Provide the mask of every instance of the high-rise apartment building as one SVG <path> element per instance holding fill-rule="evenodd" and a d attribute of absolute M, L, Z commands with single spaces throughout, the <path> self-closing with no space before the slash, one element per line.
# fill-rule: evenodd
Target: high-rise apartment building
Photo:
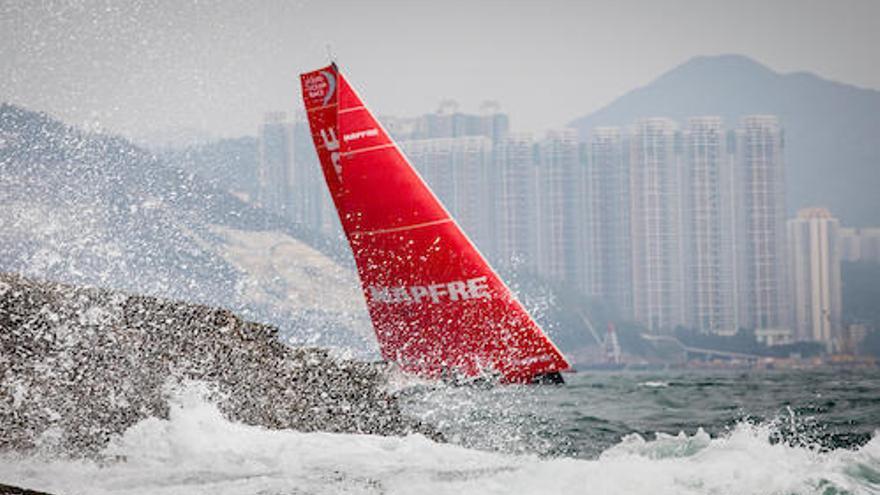
<path fill-rule="evenodd" d="M 839 229 L 839 223 L 825 208 L 808 208 L 799 211 L 797 217 L 788 221 L 793 299 L 794 303 L 793 320 L 796 339 L 802 340 L 822 342 L 829 351 L 838 350 L 841 344 L 841 295 Z"/>
<path fill-rule="evenodd" d="M 505 159 L 501 150 L 515 147 L 495 146 L 508 135 L 509 120 L 496 103 L 488 102 L 483 105 L 481 115 L 460 113 L 456 102 L 450 100 L 443 102 L 437 112 L 410 119 L 387 119 L 387 126 L 399 141 L 403 150 L 428 184 L 484 255 L 497 260 L 502 245 L 511 246 L 500 239 L 502 232 L 509 232 L 519 240 L 515 249 L 520 259 L 533 258 L 534 250 L 523 249 L 522 236 L 525 228 L 512 218 L 524 218 L 525 213 L 519 210 L 503 216 L 516 224 L 512 229 L 504 230 L 499 205 L 502 196 L 503 180 L 506 176 L 510 180 L 508 200 L 524 187 L 530 191 L 522 200 L 529 201 L 534 199 L 534 184 L 524 184 L 518 167 L 527 162 L 533 168 L 534 163 L 531 151 L 521 156 L 510 150 L 510 156 L 515 158 L 514 171 L 503 174 Z"/>
<path fill-rule="evenodd" d="M 292 214 L 290 218 L 313 231 L 329 236 L 343 235 L 334 206 L 324 182 L 323 173 L 315 152 L 309 127 L 303 114 L 298 114 L 294 122 L 293 131 L 294 154 L 293 171 L 294 182 L 292 195 Z"/>
<path fill-rule="evenodd" d="M 417 140 L 402 142 L 401 147 L 416 168 L 441 201 L 484 255 L 492 256 L 495 248 L 494 239 L 492 235 L 494 214 L 492 182 L 489 177 L 492 165 L 492 141 L 486 136 L 466 136 L 455 138 L 441 138 Z"/>
<path fill-rule="evenodd" d="M 732 166 L 727 150 L 725 132 L 720 117 L 695 117 L 689 119 L 683 135 L 682 179 L 683 189 L 682 227 L 686 326 L 702 331 L 720 334 L 732 334 L 737 331 L 735 281 L 736 268 L 733 230 L 734 226 Z"/>
<path fill-rule="evenodd" d="M 485 136 L 465 136 L 457 139 L 457 151 L 453 165 L 453 172 L 455 184 L 455 201 L 452 207 L 456 219 L 484 256 L 494 260 L 497 249 L 495 239 L 495 187 L 490 178 L 493 171 L 493 150 L 491 138 Z"/>
<path fill-rule="evenodd" d="M 865 228 L 859 229 L 860 245 L 860 261 L 870 261 L 876 263 L 880 263 L 880 228 L 875 227 L 871 228 Z"/>
<path fill-rule="evenodd" d="M 600 127 L 592 130 L 588 142 L 582 146 L 580 159 L 584 168 L 581 205 L 582 209 L 582 281 L 580 285 L 586 295 L 597 298 L 614 307 L 623 315 L 629 316 L 632 312 L 631 257 L 630 230 L 629 155 L 625 137 L 618 127 Z"/>
<path fill-rule="evenodd" d="M 415 118 L 404 118 L 384 117 L 380 118 L 385 128 L 398 140 L 403 141 L 471 136 L 484 136 L 490 138 L 493 142 L 504 138 L 509 132 L 509 117 L 505 114 L 500 112 L 500 106 L 494 102 L 486 102 L 482 105 L 480 114 L 468 114 L 460 112 L 457 103 L 452 100 L 445 100 L 435 113 L 425 114 Z"/>
<path fill-rule="evenodd" d="M 268 113 L 259 129 L 259 166 L 258 177 L 259 181 L 258 196 L 258 202 L 264 207 L 285 217 L 292 218 L 293 212 L 292 202 L 294 195 L 294 124 L 288 120 L 286 114 L 282 112 Z"/>
<path fill-rule="evenodd" d="M 580 203 L 582 199 L 581 178 L 582 173 L 578 153 L 577 135 L 575 129 L 562 129 L 549 132 L 539 146 L 539 157 L 537 165 L 538 207 L 538 222 L 537 260 L 539 273 L 552 280 L 576 286 L 581 282 L 582 249 L 582 223 Z"/>
<path fill-rule="evenodd" d="M 777 117 L 767 115 L 754 115 L 742 118 L 735 135 L 735 156 L 734 171 L 737 188 L 735 207 L 737 214 L 736 241 L 739 266 L 737 280 L 739 296 L 739 325 L 746 328 L 767 329 L 789 329 L 789 304 L 785 241 L 785 204 L 783 150 L 783 135 Z"/>
<path fill-rule="evenodd" d="M 841 259 L 845 261 L 870 261 L 876 263 L 880 263 L 880 228 L 840 228 Z"/>
<path fill-rule="evenodd" d="M 537 269 L 538 214 L 537 202 L 538 198 L 536 156 L 538 150 L 534 140 L 530 135 L 512 134 L 496 142 L 492 177 L 496 194 L 496 235 L 498 260 L 503 264 L 518 264 L 531 269 Z"/>
<path fill-rule="evenodd" d="M 860 236 L 858 234 L 858 229 L 852 228 L 840 228 L 838 232 L 839 240 L 839 245 L 841 261 L 859 261 L 861 254 Z"/>
<path fill-rule="evenodd" d="M 455 139 L 450 138 L 434 138 L 402 142 L 400 146 L 419 173 L 446 208 L 451 210 L 455 202 L 455 184 L 453 166 L 457 152 Z"/>
<path fill-rule="evenodd" d="M 633 128 L 630 143 L 630 216 L 632 264 L 633 317 L 653 332 L 671 329 L 683 323 L 683 295 L 681 225 L 681 173 L 676 126 L 673 121 L 663 118 L 640 119 Z"/>

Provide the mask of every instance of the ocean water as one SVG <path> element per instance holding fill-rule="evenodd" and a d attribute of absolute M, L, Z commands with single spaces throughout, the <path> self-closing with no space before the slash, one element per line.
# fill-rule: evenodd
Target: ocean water
<path fill-rule="evenodd" d="M 422 436 L 392 437 L 279 431 L 229 422 L 204 397 L 203 387 L 194 383 L 174 396 L 169 420 L 145 419 L 114 440 L 105 452 L 112 460 L 101 463 L 12 456 L 0 457 L 0 481 L 56 493 L 185 494 L 333 494 L 337 493 L 440 494 L 498 493 L 699 494 L 880 494 L 880 372 L 803 372 L 747 372 L 581 373 L 569 376 L 566 386 L 471 388 L 446 387 L 400 378 L 393 383 L 408 412 L 437 427 L 450 442 L 438 444 Z"/>

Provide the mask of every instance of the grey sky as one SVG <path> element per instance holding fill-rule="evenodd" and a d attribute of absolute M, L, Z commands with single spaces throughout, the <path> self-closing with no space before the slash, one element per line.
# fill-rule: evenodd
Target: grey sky
<path fill-rule="evenodd" d="M 49 2 L 0 0 L 0 99 L 46 111 L 77 125 L 93 121 L 112 131 L 137 136 L 192 128 L 223 136 L 253 134 L 265 111 L 299 109 L 297 74 L 327 64 L 326 45 L 330 43 L 340 65 L 377 114 L 412 115 L 434 110 L 441 99 L 456 98 L 464 111 L 477 111 L 481 100 L 496 99 L 510 115 L 515 130 L 542 131 L 593 111 L 696 54 L 743 53 L 781 72 L 805 70 L 839 81 L 880 90 L 880 1 L 597 1 L 593 2 L 385 1 L 214 2 L 189 0 L 122 2 Z"/>

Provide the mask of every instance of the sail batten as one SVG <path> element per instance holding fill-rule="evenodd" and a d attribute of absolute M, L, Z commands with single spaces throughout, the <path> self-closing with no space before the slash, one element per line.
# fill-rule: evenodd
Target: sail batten
<path fill-rule="evenodd" d="M 303 96 L 316 149 L 328 187 L 353 253 L 367 304 L 384 359 L 398 363 L 403 370 L 434 378 L 451 373 L 469 376 L 492 373 L 509 382 L 530 382 L 535 377 L 568 369 L 567 361 L 508 289 L 428 187 L 387 132 L 382 127 L 335 65 L 301 75 Z"/>

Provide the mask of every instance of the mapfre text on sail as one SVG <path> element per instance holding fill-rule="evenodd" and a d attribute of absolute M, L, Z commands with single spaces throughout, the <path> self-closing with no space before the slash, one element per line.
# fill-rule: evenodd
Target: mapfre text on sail
<path fill-rule="evenodd" d="M 461 301 L 473 299 L 491 299 L 488 288 L 486 275 L 469 279 L 425 285 L 390 287 L 368 286 L 369 297 L 373 302 L 392 303 L 408 303 L 412 304 L 423 303 L 438 303 L 448 301 Z"/>

